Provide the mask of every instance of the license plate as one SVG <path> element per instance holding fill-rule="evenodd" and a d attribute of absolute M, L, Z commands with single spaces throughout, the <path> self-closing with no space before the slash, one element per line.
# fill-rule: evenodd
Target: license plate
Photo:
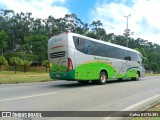
<path fill-rule="evenodd" d="M 59 77 L 61 75 L 57 74 L 56 77 Z"/>

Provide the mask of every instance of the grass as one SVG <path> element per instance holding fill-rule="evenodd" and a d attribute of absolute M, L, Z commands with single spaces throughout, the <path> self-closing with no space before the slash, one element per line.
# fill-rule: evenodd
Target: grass
<path fill-rule="evenodd" d="M 160 120 L 160 117 L 134 117 L 132 118 L 130 119 L 132 120 Z M 154 106 L 147 110 L 148 111 L 160 111 L 160 101 L 158 104 Z"/>
<path fill-rule="evenodd" d="M 158 117 L 137 117 L 135 118 L 130 119 L 132 120 L 160 120 L 160 118 Z"/>
<path fill-rule="evenodd" d="M 0 84 L 7 84 L 18 83 L 22 83 L 37 82 L 42 82 L 49 81 L 51 80 L 48 73 L 42 73 L 32 72 L 28 72 L 24 73 L 24 72 L 17 71 L 17 73 L 16 75 L 14 71 L 1 71 L 0 74 Z M 146 76 L 160 76 L 160 74 L 146 74 Z"/>
<path fill-rule="evenodd" d="M 160 101 L 159 103 L 148 110 L 149 111 L 160 111 Z"/>
<path fill-rule="evenodd" d="M 4 84 L 19 83 L 23 83 L 38 82 L 44 82 L 49 81 L 51 80 L 48 73 L 44 73 L 28 72 L 26 73 L 17 71 L 17 74 L 14 73 L 14 71 L 1 71 L 0 74 L 0 84 Z"/>
<path fill-rule="evenodd" d="M 160 76 L 160 74 L 145 74 L 145 76 Z"/>

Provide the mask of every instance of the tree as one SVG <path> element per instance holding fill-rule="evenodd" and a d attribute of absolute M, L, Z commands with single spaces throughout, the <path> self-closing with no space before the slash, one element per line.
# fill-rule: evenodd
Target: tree
<path fill-rule="evenodd" d="M 91 29 L 96 33 L 98 28 L 103 25 L 101 21 L 99 20 L 95 21 L 93 21 L 90 25 Z"/>
<path fill-rule="evenodd" d="M 60 20 L 62 21 L 59 23 L 63 23 L 62 27 L 63 25 L 65 29 L 65 31 L 73 32 L 75 33 L 84 34 L 87 30 L 88 32 L 89 27 L 88 29 L 88 24 L 83 23 L 77 16 L 76 14 L 66 14 L 64 18 Z"/>
<path fill-rule="evenodd" d="M 109 33 L 107 36 L 107 41 L 112 42 L 110 43 L 115 43 L 116 41 L 115 37 L 116 37 L 114 33 Z"/>
<path fill-rule="evenodd" d="M 117 35 L 116 37 L 115 35 L 114 43 L 122 46 L 126 46 L 126 43 L 125 45 L 126 41 L 126 38 L 125 37 L 121 35 Z"/>
<path fill-rule="evenodd" d="M 2 30 L 1 32 L 0 30 L 0 51 L 2 55 L 4 54 L 4 50 L 6 47 L 8 40 L 8 36 L 6 32 Z"/>
<path fill-rule="evenodd" d="M 21 59 L 18 57 L 12 57 L 11 59 L 10 57 L 10 62 L 14 67 L 15 74 L 16 74 L 17 66 L 22 64 L 22 59 Z"/>
<path fill-rule="evenodd" d="M 160 52 L 155 52 L 157 51 L 153 50 L 149 52 L 148 53 L 148 58 L 149 64 L 152 70 L 155 71 L 159 71 L 160 66 L 159 66 L 158 62 L 159 64 L 159 57 L 160 59 L 159 54 Z"/>
<path fill-rule="evenodd" d="M 103 23 L 102 25 L 102 22 L 100 20 L 94 21 L 90 24 L 90 26 L 92 31 L 96 36 L 97 39 L 107 41 L 107 35 L 105 30 L 106 29 L 102 28 Z"/>
<path fill-rule="evenodd" d="M 1 71 L 1 67 L 2 65 L 7 63 L 7 62 L 4 56 L 0 56 L 0 73 Z"/>
<path fill-rule="evenodd" d="M 148 58 L 148 56 L 145 51 L 144 48 L 136 48 L 134 49 L 138 51 L 144 56 L 142 57 Z"/>
<path fill-rule="evenodd" d="M 24 73 L 28 72 L 27 71 L 27 66 L 28 66 L 32 63 L 30 61 L 26 60 L 25 59 L 22 63 L 22 64 L 24 67 Z"/>
<path fill-rule="evenodd" d="M 47 71 L 49 64 L 48 60 L 44 60 L 42 63 L 42 65 L 46 67 L 46 74 L 47 72 Z"/>
<path fill-rule="evenodd" d="M 151 70 L 152 68 L 153 72 L 159 72 L 159 67 L 157 63 L 152 63 L 151 66 Z"/>
<path fill-rule="evenodd" d="M 123 34 L 126 38 L 126 47 L 130 46 L 128 45 L 129 41 L 129 37 L 131 34 L 130 35 L 131 30 L 130 29 L 126 29 L 124 32 L 124 34 Z"/>
<path fill-rule="evenodd" d="M 38 63 L 40 63 L 44 60 L 47 59 L 47 49 L 48 37 L 44 35 L 38 34 L 34 34 L 36 35 L 30 35 L 25 37 L 25 46 L 24 48 L 27 54 L 31 54 L 35 56 L 35 60 L 34 61 Z"/>
<path fill-rule="evenodd" d="M 48 17 L 48 18 L 44 20 L 45 26 L 46 35 L 49 37 L 53 36 L 54 35 L 59 34 L 61 31 L 58 26 L 61 26 L 57 24 L 59 23 L 59 21 L 53 17 L 51 16 Z"/>
<path fill-rule="evenodd" d="M 88 32 L 84 33 L 85 36 L 90 37 L 96 39 L 97 39 L 97 37 L 95 33 L 91 31 L 86 31 Z"/>

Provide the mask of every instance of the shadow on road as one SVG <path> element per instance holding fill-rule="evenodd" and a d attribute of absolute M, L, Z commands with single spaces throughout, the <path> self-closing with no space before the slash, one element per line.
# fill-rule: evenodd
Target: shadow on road
<path fill-rule="evenodd" d="M 79 87 L 94 86 L 101 86 L 99 84 L 91 82 L 91 81 L 87 84 L 81 84 L 75 81 L 65 81 L 63 82 L 59 82 L 55 84 L 49 86 L 52 87 L 56 88 L 54 87 L 59 88 L 75 88 Z M 104 85 L 114 84 L 115 82 L 115 84 L 127 82 L 135 82 L 137 81 L 132 81 L 128 79 L 124 80 L 108 80 L 106 84 Z"/>

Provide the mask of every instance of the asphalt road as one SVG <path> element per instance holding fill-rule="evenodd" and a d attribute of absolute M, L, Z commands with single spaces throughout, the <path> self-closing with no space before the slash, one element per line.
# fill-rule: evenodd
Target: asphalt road
<path fill-rule="evenodd" d="M 0 111 L 116 111 L 125 110 L 125 108 L 156 95 L 160 95 L 160 76 L 156 76 L 152 77 L 146 77 L 138 81 L 123 80 L 123 81 L 114 80 L 108 81 L 108 83 L 104 85 L 97 85 L 90 83 L 87 85 L 81 85 L 76 82 L 62 81 L 57 81 L 41 83 L 36 83 L 14 84 L 4 84 L 0 85 Z"/>

